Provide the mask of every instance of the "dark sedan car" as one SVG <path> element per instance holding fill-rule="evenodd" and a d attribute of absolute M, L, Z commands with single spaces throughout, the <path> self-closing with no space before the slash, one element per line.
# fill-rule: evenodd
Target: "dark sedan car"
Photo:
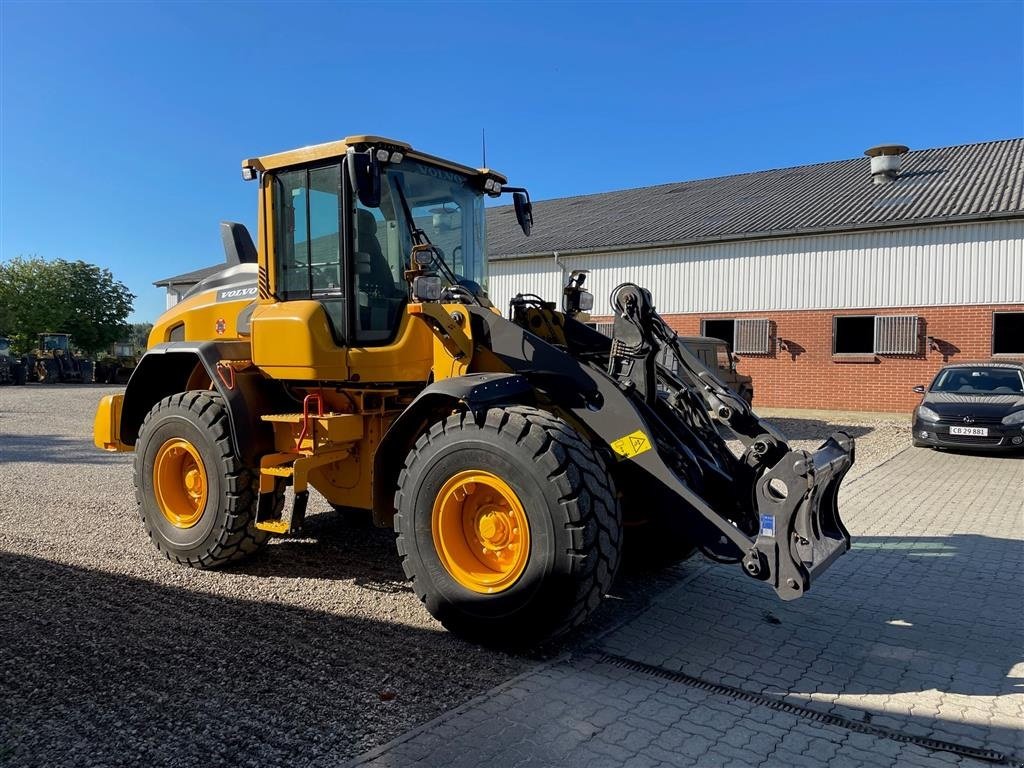
<path fill-rule="evenodd" d="M 913 445 L 918 446 L 965 448 L 980 450 L 1024 450 L 1024 364 L 1013 362 L 987 362 L 983 363 L 964 363 L 945 366 L 939 371 L 930 387 L 917 386 L 913 390 L 924 395 L 921 404 L 915 409 L 913 427 Z"/>

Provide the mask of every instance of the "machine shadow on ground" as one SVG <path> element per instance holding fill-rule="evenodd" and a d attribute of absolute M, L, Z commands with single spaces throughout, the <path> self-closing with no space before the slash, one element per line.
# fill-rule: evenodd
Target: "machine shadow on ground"
<path fill-rule="evenodd" d="M 132 460 L 131 455 L 105 452 L 97 449 L 90 440 L 51 434 L 34 434 L 28 435 L 0 433 L 0 463 L 15 462 L 70 464 L 129 464 Z"/>
<path fill-rule="evenodd" d="M 319 579 L 355 579 L 357 585 L 385 592 L 412 591 L 405 578 L 395 546 L 395 533 L 389 528 L 381 528 L 371 524 L 355 524 L 347 522 L 341 514 L 331 511 L 310 515 L 304 523 L 302 533 L 298 537 L 273 540 L 269 546 L 253 557 L 229 568 L 230 571 L 258 577 L 308 578 Z"/>
<path fill-rule="evenodd" d="M 63 565 L 41 559 L 0 553 L 0 601 L 4 606 L 0 637 L 5 656 L 0 667 L 0 763 L 7 765 L 81 765 L 84 760 L 97 765 L 237 765 L 294 765 L 335 764 L 401 732 L 410 722 L 406 707 L 434 716 L 516 673 L 523 663 L 473 646 L 443 632 L 277 604 L 182 590 L 138 579 Z"/>

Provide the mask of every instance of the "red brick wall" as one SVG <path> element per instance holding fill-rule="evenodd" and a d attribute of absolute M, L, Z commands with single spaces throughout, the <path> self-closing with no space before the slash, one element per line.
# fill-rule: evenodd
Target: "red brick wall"
<path fill-rule="evenodd" d="M 920 396 L 910 390 L 916 384 L 928 384 L 944 362 L 954 362 L 991 359 L 992 313 L 996 311 L 1024 311 L 1024 305 L 975 305 L 971 306 L 868 309 L 849 311 L 818 310 L 666 316 L 666 321 L 682 335 L 700 335 L 702 319 L 756 317 L 771 319 L 774 325 L 772 351 L 766 355 L 741 355 L 737 370 L 753 377 L 756 406 L 908 412 L 919 402 Z M 919 318 L 919 333 L 936 339 L 939 349 L 931 349 L 922 341 L 920 354 L 912 356 L 869 355 L 864 362 L 846 362 L 832 355 L 832 321 L 834 316 L 852 314 L 916 314 Z M 790 353 L 779 348 L 779 339 L 790 342 Z"/>

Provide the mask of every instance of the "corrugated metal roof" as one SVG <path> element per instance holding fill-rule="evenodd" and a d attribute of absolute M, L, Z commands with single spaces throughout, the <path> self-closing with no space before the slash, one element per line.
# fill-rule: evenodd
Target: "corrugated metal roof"
<path fill-rule="evenodd" d="M 913 151 L 903 155 L 900 177 L 888 184 L 873 184 L 869 157 L 597 194 L 534 202 L 534 229 L 529 238 L 519 230 L 511 205 L 488 209 L 488 258 L 501 259 L 558 252 L 567 253 L 770 237 L 802 233 L 839 232 L 867 228 L 892 227 L 950 220 L 963 221 L 994 217 L 1024 215 L 1024 138 Z"/>
<path fill-rule="evenodd" d="M 803 233 L 832 233 L 868 228 L 891 227 L 949 220 L 964 221 L 1003 216 L 1024 216 L 1024 138 L 914 151 L 905 154 L 899 179 L 889 184 L 876 185 L 871 181 L 869 157 L 827 163 L 534 202 L 535 225 L 531 237 L 522 236 L 511 206 L 487 208 L 488 257 L 497 260 L 521 256 L 594 251 L 771 237 Z M 221 264 L 156 281 L 153 285 L 193 284 L 225 267 Z"/>

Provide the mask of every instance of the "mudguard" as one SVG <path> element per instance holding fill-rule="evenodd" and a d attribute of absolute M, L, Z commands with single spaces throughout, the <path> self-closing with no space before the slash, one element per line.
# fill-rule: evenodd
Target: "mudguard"
<path fill-rule="evenodd" d="M 476 373 L 441 380 L 428 385 L 391 424 L 382 439 L 374 456 L 373 477 L 373 517 L 377 525 L 390 525 L 393 514 L 393 497 L 402 462 L 418 435 L 430 424 L 457 407 L 462 407 L 475 413 L 490 406 L 529 403 L 533 401 L 534 391 L 528 379 L 521 375 L 505 373 Z"/>
<path fill-rule="evenodd" d="M 185 390 L 190 377 L 198 364 L 203 367 L 214 388 L 223 398 L 227 407 L 233 445 L 236 453 L 248 466 L 258 465 L 258 457 L 274 449 L 272 428 L 253 415 L 286 411 L 296 406 L 279 382 L 266 378 L 256 369 L 238 371 L 221 363 L 252 360 L 249 341 L 233 341 L 171 342 L 159 344 L 148 350 L 132 373 L 125 391 L 120 424 L 120 441 L 126 445 L 134 445 L 146 414 L 161 399 Z"/>

